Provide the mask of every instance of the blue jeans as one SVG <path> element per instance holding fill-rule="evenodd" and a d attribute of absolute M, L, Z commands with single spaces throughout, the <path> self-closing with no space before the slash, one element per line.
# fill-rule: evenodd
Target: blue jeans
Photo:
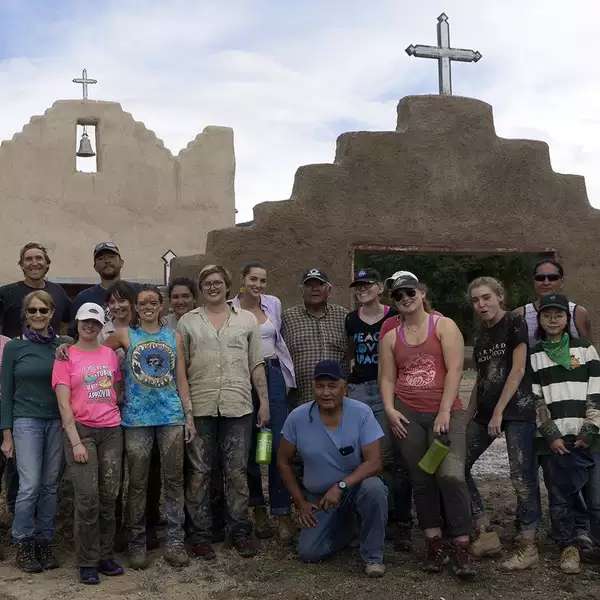
<path fill-rule="evenodd" d="M 379 477 L 369 477 L 348 491 L 337 508 L 314 513 L 317 523 L 316 528 L 303 528 L 300 533 L 298 544 L 298 552 L 301 560 L 305 562 L 316 562 L 326 559 L 349 544 L 352 540 L 354 532 L 354 512 L 358 513 L 360 520 L 360 555 L 365 563 L 383 563 L 383 554 L 388 507 L 386 486 Z M 307 500 L 314 502 L 318 501 L 318 496 L 307 494 Z"/>
<path fill-rule="evenodd" d="M 13 436 L 19 479 L 19 488 L 15 508 L 15 513 L 12 529 L 13 540 L 17 543 L 34 539 L 48 543 L 53 539 L 55 527 L 54 523 L 57 507 L 57 490 L 63 463 L 63 433 L 60 419 L 17 418 L 13 422 Z"/>
<path fill-rule="evenodd" d="M 384 432 L 384 437 L 381 441 L 382 445 L 383 473 L 383 478 L 391 493 L 390 498 L 390 520 L 409 525 L 412 523 L 412 486 L 408 470 L 405 466 L 400 453 L 395 458 L 391 433 L 376 379 L 363 383 L 348 383 L 348 397 L 363 402 L 371 408 L 376 419 Z"/>
<path fill-rule="evenodd" d="M 538 461 L 534 445 L 536 426 L 534 422 L 507 421 L 503 423 L 506 439 L 511 481 L 517 497 L 517 509 L 516 516 L 518 529 L 523 532 L 530 531 L 535 531 L 541 517 L 541 508 L 538 478 Z M 487 525 L 484 504 L 476 484 L 471 473 L 471 468 L 476 461 L 489 447 L 495 438 L 488 435 L 487 426 L 471 420 L 467 429 L 467 451 L 465 463 L 465 472 L 467 485 L 470 493 L 473 519 L 476 525 Z"/>
<path fill-rule="evenodd" d="M 272 458 L 268 468 L 269 496 L 271 515 L 285 515 L 290 513 L 291 501 L 289 493 L 283 483 L 276 465 L 276 459 L 281 437 L 281 431 L 288 414 L 288 407 L 285 382 L 278 359 L 266 359 L 265 367 L 267 379 L 270 416 L 270 426 L 272 433 Z M 263 492 L 260 466 L 255 461 L 257 428 L 255 424 L 252 433 L 252 441 L 249 454 L 247 474 L 249 493 L 249 506 L 262 506 L 266 504 Z M 255 405 L 255 417 L 257 409 L 257 399 Z"/>

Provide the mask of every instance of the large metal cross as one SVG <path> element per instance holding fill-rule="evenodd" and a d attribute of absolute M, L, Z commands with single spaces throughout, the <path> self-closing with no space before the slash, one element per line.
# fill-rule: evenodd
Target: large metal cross
<path fill-rule="evenodd" d="M 477 51 L 450 47 L 450 38 L 448 18 L 446 14 L 442 13 L 438 18 L 437 30 L 438 46 L 414 45 L 409 45 L 406 49 L 407 54 L 411 56 L 438 59 L 439 81 L 439 95 L 452 95 L 451 68 L 451 60 L 466 62 L 476 62 L 483 56 Z"/>
<path fill-rule="evenodd" d="M 88 97 L 88 84 L 96 84 L 98 80 L 92 79 L 87 79 L 87 70 L 84 68 L 82 72 L 82 77 L 73 79 L 73 83 L 82 84 L 83 90 L 83 98 L 85 101 Z"/>

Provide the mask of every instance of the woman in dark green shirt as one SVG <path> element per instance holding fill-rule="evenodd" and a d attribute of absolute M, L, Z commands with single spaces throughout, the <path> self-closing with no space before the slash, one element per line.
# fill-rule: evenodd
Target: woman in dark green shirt
<path fill-rule="evenodd" d="M 37 572 L 58 567 L 58 563 L 52 552 L 50 545 L 54 535 L 54 523 L 57 505 L 57 490 L 63 455 L 63 441 L 61 421 L 56 397 L 50 384 L 55 351 L 60 341 L 50 325 L 55 308 L 52 298 L 47 292 L 40 290 L 29 293 L 23 300 L 24 329 L 21 336 L 10 341 L 5 347 L 2 360 L 0 418 L 0 426 L 3 431 L 2 451 L 7 458 L 17 456 L 19 486 L 11 535 L 17 546 L 17 566 L 26 572 Z"/>

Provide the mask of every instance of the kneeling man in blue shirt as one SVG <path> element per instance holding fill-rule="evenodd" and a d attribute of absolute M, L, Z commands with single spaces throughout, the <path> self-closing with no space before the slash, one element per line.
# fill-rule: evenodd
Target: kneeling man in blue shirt
<path fill-rule="evenodd" d="M 360 516 L 360 553 L 365 565 L 366 575 L 377 577 L 384 575 L 383 553 L 388 507 L 386 486 L 378 476 L 382 469 L 380 440 L 384 435 L 370 407 L 361 402 L 346 397 L 346 382 L 341 365 L 337 361 L 325 360 L 316 364 L 314 371 L 314 401 L 301 405 L 291 412 L 284 424 L 278 455 L 278 467 L 283 480 L 296 505 L 302 527 L 298 545 L 299 558 L 307 562 L 316 562 L 326 558 L 349 544 L 353 537 L 355 512 Z M 304 474 L 301 488 L 293 469 L 293 459 L 297 451 L 304 462 Z"/>

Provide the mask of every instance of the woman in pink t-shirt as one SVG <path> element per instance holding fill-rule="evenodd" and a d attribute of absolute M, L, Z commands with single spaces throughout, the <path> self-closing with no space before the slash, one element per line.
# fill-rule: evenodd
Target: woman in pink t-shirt
<path fill-rule="evenodd" d="M 96 303 L 84 303 L 76 313 L 78 341 L 68 349 L 68 360 L 55 360 L 51 384 L 55 389 L 65 433 L 65 455 L 75 490 L 76 532 L 80 581 L 86 584 L 99 584 L 99 572 L 109 576 L 123 574 L 124 570 L 112 557 L 115 532 L 115 501 L 120 488 L 123 444 L 120 413 L 117 401 L 121 378 L 118 358 L 113 350 L 100 344 L 99 335 L 104 325 L 104 310 Z"/>

